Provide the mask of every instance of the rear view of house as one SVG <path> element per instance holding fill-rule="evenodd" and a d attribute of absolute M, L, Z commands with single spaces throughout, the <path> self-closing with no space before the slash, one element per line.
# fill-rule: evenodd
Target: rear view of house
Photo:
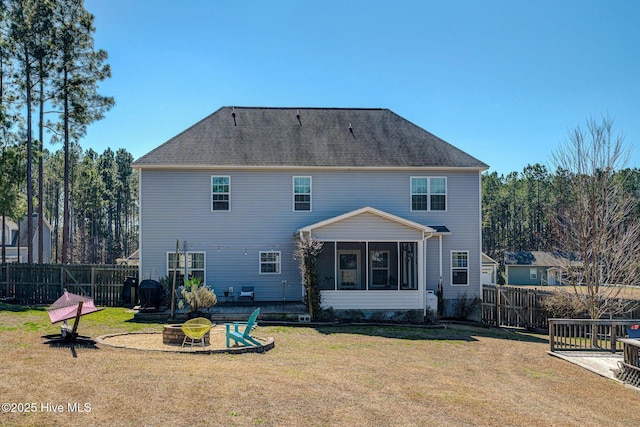
<path fill-rule="evenodd" d="M 293 256 L 298 241 L 311 238 L 323 242 L 323 251 L 318 258 L 323 306 L 336 309 L 377 310 L 425 310 L 427 291 L 443 291 L 445 314 L 454 310 L 457 299 L 481 297 L 481 173 L 488 166 L 387 109 L 270 108 L 223 107 L 134 162 L 140 174 L 140 277 L 160 278 L 173 273 L 177 241 L 181 275 L 199 276 L 220 294 L 232 287 L 235 294 L 248 285 L 254 287 L 256 301 L 302 301 L 303 291 L 298 265 Z"/>

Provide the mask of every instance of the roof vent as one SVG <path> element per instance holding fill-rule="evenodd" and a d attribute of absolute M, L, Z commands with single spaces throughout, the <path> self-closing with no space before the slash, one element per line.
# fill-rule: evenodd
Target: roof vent
<path fill-rule="evenodd" d="M 237 126 L 236 119 L 235 107 L 232 107 L 232 114 L 231 114 L 233 118 L 234 124 L 234 126 Z"/>
<path fill-rule="evenodd" d="M 302 126 L 301 122 L 300 113 L 299 115 L 299 110 L 297 110 L 296 115 L 296 117 L 300 125 L 301 126 Z"/>
<path fill-rule="evenodd" d="M 348 128 L 351 133 L 353 134 L 353 130 L 352 125 L 353 124 L 349 123 L 349 128 Z"/>

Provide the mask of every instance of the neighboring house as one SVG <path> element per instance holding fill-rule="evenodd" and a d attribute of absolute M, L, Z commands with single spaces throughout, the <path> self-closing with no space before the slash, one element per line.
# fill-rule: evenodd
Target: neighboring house
<path fill-rule="evenodd" d="M 497 283 L 497 278 L 498 262 L 494 260 L 484 253 L 482 253 L 482 266 L 481 283 L 484 285 L 491 285 L 495 286 Z"/>
<path fill-rule="evenodd" d="M 181 275 L 185 273 L 184 253 L 188 275 L 201 277 L 219 292 L 232 287 L 236 293 L 244 286 L 254 286 L 256 301 L 302 301 L 303 291 L 298 264 L 294 257 L 297 241 L 312 238 L 325 243 L 318 259 L 323 306 L 336 309 L 381 310 L 426 310 L 426 291 L 443 288 L 445 315 L 460 297 L 481 298 L 481 174 L 488 166 L 387 109 L 291 108 L 243 108 L 223 107 L 134 162 L 140 178 L 140 277 L 158 278 L 173 273 L 178 243 Z"/>
<path fill-rule="evenodd" d="M 9 219 L 5 219 L 5 238 L 4 245 L 6 257 L 6 261 L 11 263 L 15 262 L 24 263 L 28 262 L 28 253 L 27 244 L 28 240 L 27 225 L 27 218 L 25 217 L 19 224 Z M 37 214 L 33 214 L 33 242 L 32 246 L 34 263 L 51 263 L 52 225 L 44 218 L 43 249 L 43 259 L 39 261 L 38 256 L 39 233 L 38 232 L 39 223 Z M 2 235 L 0 233 L 0 241 Z"/>
<path fill-rule="evenodd" d="M 525 251 L 521 252 L 505 252 L 505 269 L 506 283 L 512 285 L 563 285 L 566 281 L 564 277 L 565 272 L 570 268 L 579 268 L 582 264 L 576 257 L 560 251 L 553 252 L 533 251 Z"/>
<path fill-rule="evenodd" d="M 128 257 L 124 258 L 121 258 L 117 259 L 116 263 L 120 265 L 131 265 L 129 266 L 139 265 L 139 251 L 137 248 L 135 251 L 131 253 Z"/>

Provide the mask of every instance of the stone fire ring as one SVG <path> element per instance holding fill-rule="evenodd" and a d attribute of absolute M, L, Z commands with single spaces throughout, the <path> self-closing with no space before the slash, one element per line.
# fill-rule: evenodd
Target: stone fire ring
<path fill-rule="evenodd" d="M 205 347 L 198 343 L 193 345 L 187 344 L 182 348 L 182 342 L 184 338 L 180 325 L 165 325 L 162 332 L 135 332 L 104 335 L 97 338 L 95 342 L 112 347 L 149 351 L 208 354 L 223 353 L 233 354 L 254 352 L 262 353 L 273 348 L 275 344 L 273 337 L 266 338 L 254 337 L 263 344 L 259 346 L 235 346 L 227 348 L 225 342 L 225 325 L 217 325 L 213 327 L 205 340 Z"/>

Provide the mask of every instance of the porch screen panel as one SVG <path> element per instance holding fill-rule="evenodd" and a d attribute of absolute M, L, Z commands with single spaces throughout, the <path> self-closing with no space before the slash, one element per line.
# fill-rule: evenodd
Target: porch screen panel
<path fill-rule="evenodd" d="M 397 242 L 369 242 L 369 257 L 368 261 L 369 269 L 369 290 L 398 290 L 398 267 L 397 263 L 398 257 L 398 247 Z"/>
<path fill-rule="evenodd" d="M 418 290 L 418 267 L 417 246 L 417 242 L 402 242 L 400 245 L 400 289 L 405 290 Z"/>
<path fill-rule="evenodd" d="M 318 257 L 318 276 L 321 290 L 335 290 L 336 286 L 335 266 L 336 252 L 336 246 L 335 242 L 323 242 L 322 250 Z"/>
<path fill-rule="evenodd" d="M 365 286 L 367 273 L 366 263 L 367 261 L 366 244 L 358 242 L 337 242 L 336 258 L 337 290 L 366 290 Z"/>

